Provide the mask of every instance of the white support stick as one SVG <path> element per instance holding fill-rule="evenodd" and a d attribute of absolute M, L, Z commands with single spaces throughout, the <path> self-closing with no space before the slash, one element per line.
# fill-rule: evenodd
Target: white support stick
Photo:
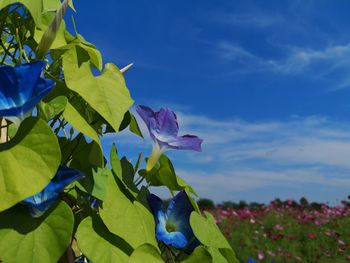
<path fill-rule="evenodd" d="M 4 143 L 8 141 L 7 132 L 8 127 L 7 126 L 7 121 L 3 118 L 2 117 L 0 124 L 0 143 Z"/>
<path fill-rule="evenodd" d="M 130 64 L 121 69 L 120 70 L 121 73 L 123 74 L 130 69 L 133 65 L 133 63 L 130 63 Z"/>

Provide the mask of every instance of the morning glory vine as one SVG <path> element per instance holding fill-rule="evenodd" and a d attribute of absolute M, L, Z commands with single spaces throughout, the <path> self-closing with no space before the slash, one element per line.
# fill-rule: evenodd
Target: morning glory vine
<path fill-rule="evenodd" d="M 121 69 L 112 63 L 103 63 L 101 52 L 78 32 L 79 25 L 74 25 L 75 33 L 67 30 L 64 15 L 68 7 L 75 11 L 72 1 L 43 0 L 0 1 L 0 196 L 0 262 L 31 262 L 35 263 L 78 262 L 219 262 L 238 262 L 232 249 L 220 231 L 211 215 L 200 211 L 195 200 L 199 194 L 177 172 L 171 161 L 166 155 L 168 150 L 187 150 L 200 151 L 203 140 L 194 135 L 178 136 L 179 128 L 176 114 L 166 107 L 156 111 L 146 106 L 137 106 L 136 111 L 147 126 L 153 145 L 150 156 L 142 152 L 138 157 L 125 157 L 118 149 L 118 145 L 106 145 L 111 149 L 109 157 L 102 148 L 101 138 L 109 134 L 116 136 L 124 129 L 128 129 L 136 136 L 144 137 L 130 108 L 135 104 L 123 74 L 128 70 L 132 70 L 131 64 Z M 161 199 L 152 192 L 156 186 L 169 189 L 170 204 L 166 207 Z"/>

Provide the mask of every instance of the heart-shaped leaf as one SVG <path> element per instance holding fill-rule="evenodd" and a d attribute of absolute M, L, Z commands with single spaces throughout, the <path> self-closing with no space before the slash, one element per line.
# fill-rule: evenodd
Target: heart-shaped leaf
<path fill-rule="evenodd" d="M 1 213 L 0 214 L 0 261 L 7 262 L 25 262 L 29 263 L 46 262 L 57 262 L 67 248 L 71 241 L 74 222 L 73 214 L 69 206 L 65 202 L 61 202 L 51 211 L 47 211 L 42 217 L 36 218 L 31 217 L 26 207 L 19 205 Z"/>
<path fill-rule="evenodd" d="M 114 263 L 116 262 L 121 263 L 128 262 L 128 254 L 132 253 L 132 248 L 126 245 L 122 246 L 125 242 L 119 237 L 109 232 L 107 228 L 103 224 L 101 220 L 93 220 L 90 216 L 81 222 L 78 228 L 76 235 L 78 246 L 82 253 L 87 257 L 94 262 L 105 263 Z"/>
<path fill-rule="evenodd" d="M 27 118 L 21 125 L 18 132 L 14 138 L 7 143 L 0 145 L 0 194 L 1 198 L 0 207 L 0 212 L 12 206 L 26 198 L 39 192 L 47 185 L 54 176 L 60 163 L 61 158 L 61 154 L 58 142 L 56 137 L 49 126 L 43 120 L 36 118 Z"/>
<path fill-rule="evenodd" d="M 157 242 L 155 238 L 155 224 L 153 216 L 142 204 L 137 201 L 132 201 L 125 195 L 132 196 L 124 186 L 120 180 L 116 176 L 117 183 L 111 174 L 108 179 L 108 185 L 107 194 L 103 204 L 103 209 L 100 210 L 100 214 L 103 221 L 111 232 L 121 237 L 126 241 L 134 248 L 136 248 L 145 243 L 149 243 L 152 245 L 157 246 Z"/>
<path fill-rule="evenodd" d="M 92 72 L 90 66 L 90 62 L 82 58 L 86 52 L 80 47 L 73 46 L 63 55 L 63 66 L 65 79 L 67 87 L 76 92 L 110 124 L 116 132 L 118 130 L 125 113 L 133 103 L 123 77 L 119 69 L 113 64 L 107 63 L 100 76 L 95 77 Z"/>

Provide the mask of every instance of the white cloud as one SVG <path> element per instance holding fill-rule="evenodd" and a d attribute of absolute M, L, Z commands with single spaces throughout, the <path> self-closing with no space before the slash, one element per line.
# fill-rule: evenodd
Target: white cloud
<path fill-rule="evenodd" d="M 279 59 L 274 58 L 268 59 L 258 56 L 236 43 L 232 43 L 228 41 L 219 41 L 217 45 L 217 50 L 219 57 L 229 62 L 239 63 L 248 66 L 246 70 L 269 71 L 285 74 L 303 74 L 307 71 L 312 69 L 315 67 L 321 67 L 316 75 L 322 77 L 340 69 L 348 68 L 350 64 L 350 43 L 335 45 L 330 45 L 322 49 L 315 49 L 289 46 L 289 47 L 284 46 L 286 53 L 284 57 Z M 348 86 L 348 77 L 346 82 L 344 86 Z"/>
<path fill-rule="evenodd" d="M 205 116 L 186 114 L 178 110 L 177 114 L 180 128 L 180 135 L 187 134 L 194 134 L 204 139 L 203 149 L 201 153 L 186 151 L 173 151 L 171 154 L 177 173 L 197 189 L 201 196 L 209 197 L 219 201 L 235 198 L 232 193 L 246 194 L 270 187 L 272 192 L 283 187 L 288 187 L 297 193 L 301 189 L 311 186 L 315 190 L 321 186 L 327 189 L 350 187 L 350 123 L 333 122 L 323 117 L 313 116 L 306 118 L 294 117 L 287 121 L 249 122 L 237 119 L 229 120 L 215 120 Z M 150 151 L 150 140 L 146 138 L 144 142 L 135 136 L 126 133 L 109 137 L 105 143 L 117 140 L 117 145 L 128 146 L 135 160 L 134 151 L 142 151 L 146 156 Z M 148 132 L 141 120 L 140 125 L 147 138 Z"/>
<path fill-rule="evenodd" d="M 224 11 L 212 11 L 207 14 L 205 14 L 205 18 L 213 21 L 213 22 L 234 27 L 257 28 L 265 28 L 273 26 L 280 23 L 284 20 L 282 16 L 278 14 L 262 12 L 257 10 L 253 11 L 251 9 L 249 13 L 235 13 Z"/>
<path fill-rule="evenodd" d="M 203 116 L 197 116 L 178 114 L 183 130 L 198 135 L 204 139 L 204 149 L 203 158 L 198 155 L 189 154 L 189 158 L 193 157 L 193 162 L 199 158 L 199 163 L 204 161 L 201 159 L 225 162 L 238 162 L 259 159 L 281 165 L 289 164 L 308 165 L 320 165 L 335 166 L 339 168 L 350 169 L 350 162 L 347 160 L 350 155 L 350 124 L 346 123 L 334 123 L 322 117 L 293 118 L 286 122 L 280 122 L 276 121 L 255 123 L 238 120 L 219 121 L 210 119 Z"/>
<path fill-rule="evenodd" d="M 322 64 L 324 67 L 318 75 L 325 75 L 330 73 L 337 69 L 347 67 L 350 65 L 350 43 L 345 44 L 335 44 L 327 46 L 322 49 L 317 49 L 301 48 L 293 47 L 289 48 L 289 53 L 287 57 L 284 61 L 278 61 L 274 62 L 274 70 L 288 74 L 296 74 L 301 73 L 315 66 Z"/>
<path fill-rule="evenodd" d="M 249 74 L 259 72 L 266 72 L 283 75 L 294 76 L 299 75 L 306 76 L 310 79 L 316 81 L 325 81 L 330 82 L 327 92 L 331 92 L 350 87 L 350 81 L 349 77 L 350 71 L 350 43 L 342 44 L 335 44 L 329 45 L 322 49 L 315 49 L 302 47 L 288 46 L 283 46 L 285 55 L 284 57 L 276 58 L 267 58 L 259 56 L 248 50 L 236 43 L 232 43 L 227 41 L 219 41 L 216 47 L 216 53 L 220 59 L 231 64 L 232 67 L 228 67 L 232 73 L 240 73 Z"/>

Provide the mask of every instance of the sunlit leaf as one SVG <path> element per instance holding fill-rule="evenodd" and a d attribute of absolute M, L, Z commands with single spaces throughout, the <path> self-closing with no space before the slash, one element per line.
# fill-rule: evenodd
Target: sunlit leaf
<path fill-rule="evenodd" d="M 40 191 L 48 184 L 50 180 L 55 174 L 61 159 L 60 151 L 57 139 L 51 129 L 43 120 L 36 118 L 27 118 L 21 125 L 16 135 L 12 140 L 5 144 L 0 145 L 0 182 L 0 194 L 1 198 L 0 207 L 0 211 L 8 208 L 20 201 Z"/>
<path fill-rule="evenodd" d="M 118 130 L 125 113 L 133 103 L 123 77 L 118 68 L 113 64 L 106 64 L 106 65 L 100 76 L 95 77 L 91 71 L 90 65 L 88 61 L 79 61 L 77 57 L 81 54 L 77 47 L 72 47 L 63 55 L 63 64 L 65 80 L 69 88 L 76 92 L 110 124 L 116 132 Z"/>
<path fill-rule="evenodd" d="M 63 113 L 63 117 L 76 129 L 80 132 L 94 140 L 101 148 L 102 150 L 102 147 L 100 143 L 100 140 L 97 133 L 72 105 L 68 102 L 66 103 L 65 109 Z"/>
<path fill-rule="evenodd" d="M 134 248 L 140 246 L 141 244 L 148 243 L 157 247 L 157 242 L 155 238 L 155 224 L 153 216 L 142 204 L 137 201 L 131 201 L 125 194 L 126 190 L 121 182 L 116 182 L 113 176 L 109 176 L 108 181 L 108 186 L 107 195 L 103 204 L 103 209 L 100 210 L 100 214 L 103 221 L 111 232 L 121 237 L 126 241 Z"/>
<path fill-rule="evenodd" d="M 212 263 L 212 257 L 210 253 L 203 247 L 202 246 L 198 246 L 192 253 L 189 257 L 182 261 L 184 263 L 198 263 L 196 262 L 205 263 Z"/>
<path fill-rule="evenodd" d="M 128 262 L 128 255 L 132 253 L 132 248 L 128 246 L 126 242 L 119 237 L 109 232 L 107 228 L 103 225 L 102 221 L 101 221 L 88 217 L 82 221 L 79 225 L 76 235 L 78 246 L 84 255 L 94 262 L 103 263 L 121 263 Z"/>
<path fill-rule="evenodd" d="M 159 253 L 159 250 L 150 244 L 143 244 L 135 249 L 133 253 L 131 255 L 129 259 L 128 263 L 143 263 L 147 262 L 158 263 L 162 263 L 164 262 L 161 257 Z"/>
<path fill-rule="evenodd" d="M 71 241 L 74 220 L 72 211 L 66 203 L 60 202 L 57 207 L 45 214 L 45 216 L 38 218 L 34 218 L 30 216 L 28 210 L 23 206 L 17 206 L 1 213 L 0 214 L 0 261 L 7 262 L 24 262 L 28 263 L 49 262 L 57 262 L 67 248 Z"/>
<path fill-rule="evenodd" d="M 41 15 L 43 8 L 42 0 L 0 0 L 0 9 L 2 9 L 5 7 L 14 3 L 20 3 L 24 5 L 27 8 L 34 20 L 37 25 L 40 25 L 41 21 Z"/>
<path fill-rule="evenodd" d="M 199 241 L 203 244 L 210 247 L 221 248 L 231 248 L 229 244 L 223 235 L 218 227 L 212 219 L 207 216 L 207 218 L 204 217 L 195 211 L 191 213 L 190 219 L 190 223 L 195 236 L 196 236 Z"/>

